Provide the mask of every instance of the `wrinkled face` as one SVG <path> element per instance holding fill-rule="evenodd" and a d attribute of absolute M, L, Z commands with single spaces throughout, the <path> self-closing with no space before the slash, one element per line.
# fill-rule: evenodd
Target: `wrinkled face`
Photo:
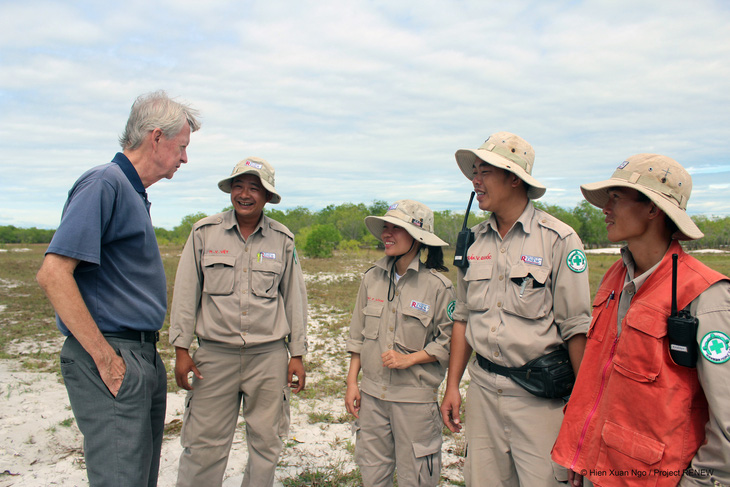
<path fill-rule="evenodd" d="M 500 213 L 500 204 L 505 201 L 512 195 L 511 180 L 511 173 L 500 168 L 498 168 L 478 159 L 474 166 L 472 182 L 478 203 L 481 210 Z"/>
<path fill-rule="evenodd" d="M 263 186 L 259 177 L 253 174 L 244 174 L 234 178 L 231 184 L 231 201 L 238 219 L 259 219 L 265 204 L 271 199 L 271 195 Z"/>
<path fill-rule="evenodd" d="M 650 219 L 650 214 L 653 204 L 640 198 L 640 194 L 636 189 L 620 187 L 614 187 L 608 189 L 608 200 L 603 210 L 609 241 L 614 242 L 626 241 L 630 243 L 635 238 L 644 235 L 647 230 Z"/>
<path fill-rule="evenodd" d="M 183 164 L 188 162 L 186 149 L 189 144 L 191 131 L 188 123 L 185 123 L 178 134 L 169 139 L 160 133 L 159 136 L 155 135 L 157 143 L 155 150 L 155 159 L 160 178 L 171 179 L 177 170 Z"/>
<path fill-rule="evenodd" d="M 397 256 L 405 254 L 410 251 L 414 241 L 412 236 L 402 227 L 393 224 L 385 221 L 384 227 L 381 233 L 381 238 L 385 246 L 385 254 L 389 256 Z"/>

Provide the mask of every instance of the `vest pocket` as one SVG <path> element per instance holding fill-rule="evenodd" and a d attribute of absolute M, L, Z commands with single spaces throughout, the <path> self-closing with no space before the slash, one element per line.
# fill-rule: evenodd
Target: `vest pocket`
<path fill-rule="evenodd" d="M 236 260 L 235 256 L 229 255 L 212 255 L 208 254 L 203 256 L 202 266 L 203 274 L 203 292 L 212 295 L 227 295 L 233 292 L 235 280 L 235 264 Z"/>
<path fill-rule="evenodd" d="M 602 429 L 600 451 L 596 470 L 606 471 L 606 478 L 610 475 L 627 477 L 633 480 L 644 479 L 635 485 L 655 485 L 658 476 L 649 474 L 662 466 L 658 463 L 662 460 L 666 444 L 610 421 L 606 421 Z"/>
<path fill-rule="evenodd" d="M 596 327 L 600 317 L 604 313 L 608 313 L 612 312 L 607 309 L 611 303 L 611 296 L 612 290 L 605 288 L 599 288 L 594 298 L 592 305 L 592 318 L 588 333 L 587 334 L 587 338 L 593 339 L 601 343 L 605 335 L 606 328 L 605 323 L 603 327 Z"/>
<path fill-rule="evenodd" d="M 656 380 L 661 371 L 664 351 L 664 337 L 666 333 L 666 317 L 648 308 L 638 305 L 631 309 L 622 323 L 622 329 L 613 362 L 615 371 L 629 378 L 639 382 L 651 382 Z"/>

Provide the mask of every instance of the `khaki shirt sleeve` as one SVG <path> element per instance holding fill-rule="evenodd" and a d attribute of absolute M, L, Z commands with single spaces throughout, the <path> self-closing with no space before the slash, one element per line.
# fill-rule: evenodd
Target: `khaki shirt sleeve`
<path fill-rule="evenodd" d="M 704 358 L 700 352 L 697 364 L 698 377 L 709 406 L 709 419 L 706 425 L 706 441 L 698 450 L 691 462 L 690 468 L 681 479 L 680 486 L 710 486 L 719 485 L 730 485 L 730 401 L 730 360 L 723 363 L 713 363 Z M 730 282 L 722 281 L 710 287 L 693 302 L 690 311 L 697 317 L 699 324 L 697 339 L 699 345 L 707 332 L 721 332 L 730 337 Z"/>
<path fill-rule="evenodd" d="M 171 310 L 169 336 L 170 343 L 174 346 L 188 349 L 193 341 L 195 333 L 196 320 L 201 301 L 202 273 L 200 265 L 201 254 L 199 242 L 196 242 L 195 229 L 190 234 L 184 248 L 179 262 L 175 280 Z"/>
<path fill-rule="evenodd" d="M 453 324 L 452 313 L 449 312 L 449 307 L 454 306 L 455 296 L 455 291 L 450 283 L 439 292 L 436 301 L 436 311 L 433 319 L 436 325 L 436 333 L 433 341 L 426 345 L 425 350 L 428 354 L 437 359 L 443 367 L 448 367 L 450 348 L 450 343 Z"/>
<path fill-rule="evenodd" d="M 469 314 L 466 304 L 467 288 L 466 280 L 464 279 L 465 275 L 464 269 L 460 268 L 457 271 L 456 303 L 455 309 L 452 315 L 454 321 L 460 321 L 467 322 Z"/>
<path fill-rule="evenodd" d="M 360 354 L 363 346 L 363 337 L 362 333 L 364 326 L 364 315 L 363 311 L 367 304 L 367 288 L 365 282 L 367 276 L 363 276 L 359 289 L 352 317 L 349 331 L 349 335 L 346 346 L 346 351 L 352 353 L 356 353 Z"/>
<path fill-rule="evenodd" d="M 562 339 L 566 341 L 578 334 L 586 334 L 590 326 L 592 309 L 587 264 L 582 272 L 575 272 L 567 263 L 568 257 L 573 250 L 578 250 L 585 256 L 583 245 L 578 236 L 573 232 L 564 239 L 559 239 L 554 250 L 555 261 L 552 284 L 554 322 L 559 328 Z"/>
<path fill-rule="evenodd" d="M 280 285 L 280 289 L 284 302 L 286 316 L 291 330 L 288 343 L 290 355 L 294 357 L 306 355 L 307 349 L 306 327 L 307 321 L 307 296 L 304 278 L 293 240 L 288 240 L 286 247 L 286 264 Z"/>

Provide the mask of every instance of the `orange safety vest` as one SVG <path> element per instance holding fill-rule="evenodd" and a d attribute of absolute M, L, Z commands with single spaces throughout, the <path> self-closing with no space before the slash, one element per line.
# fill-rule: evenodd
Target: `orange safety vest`
<path fill-rule="evenodd" d="M 670 315 L 671 293 L 672 253 L 678 253 L 678 276 L 677 307 L 682 310 L 714 283 L 727 277 L 709 268 L 684 252 L 678 242 L 673 241 L 662 261 L 637 292 L 623 321 L 621 335 L 617 335 L 618 299 L 623 288 L 626 272 L 623 262 L 619 259 L 607 272 L 593 302 L 593 315 L 583 359 L 558 437 L 552 451 L 552 457 L 558 463 L 588 477 L 596 486 L 676 486 L 705 437 L 705 426 L 708 419 L 707 401 L 699 383 L 696 369 L 675 365 L 669 354 L 666 319 Z"/>

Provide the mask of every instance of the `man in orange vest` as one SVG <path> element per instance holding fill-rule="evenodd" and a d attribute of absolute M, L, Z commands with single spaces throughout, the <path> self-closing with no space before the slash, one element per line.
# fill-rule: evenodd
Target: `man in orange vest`
<path fill-rule="evenodd" d="M 604 211 L 609 241 L 625 241 L 621 259 L 607 271 L 594 299 L 592 321 L 580 369 L 551 458 L 569 469 L 571 485 L 622 486 L 702 486 L 730 485 L 730 280 L 685 253 L 677 240 L 694 240 L 704 236 L 685 211 L 692 184 L 688 171 L 671 158 L 654 154 L 638 154 L 622 162 L 609 180 L 580 186 L 586 200 Z"/>

